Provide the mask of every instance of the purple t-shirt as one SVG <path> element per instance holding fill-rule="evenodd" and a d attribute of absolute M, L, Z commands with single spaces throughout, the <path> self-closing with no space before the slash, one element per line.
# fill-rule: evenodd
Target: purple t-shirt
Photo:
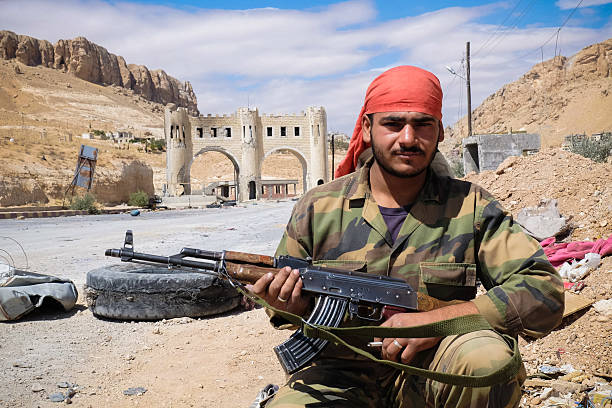
<path fill-rule="evenodd" d="M 384 220 L 391 235 L 393 241 L 394 243 L 407 215 L 409 214 L 412 205 L 406 205 L 406 206 L 395 208 L 391 208 L 379 206 L 379 209 Z"/>

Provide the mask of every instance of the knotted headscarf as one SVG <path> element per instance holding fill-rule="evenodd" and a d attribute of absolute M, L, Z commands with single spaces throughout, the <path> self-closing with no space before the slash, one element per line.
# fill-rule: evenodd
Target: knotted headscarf
<path fill-rule="evenodd" d="M 359 155 L 371 145 L 364 142 L 362 136 L 362 118 L 364 114 L 383 112 L 419 112 L 428 114 L 441 121 L 442 115 L 441 111 L 443 95 L 438 78 L 430 72 L 414 66 L 399 66 L 386 71 L 373 80 L 367 90 L 364 103 L 358 117 L 346 156 L 339 164 L 335 172 L 335 177 L 340 177 L 354 171 L 357 165 Z"/>

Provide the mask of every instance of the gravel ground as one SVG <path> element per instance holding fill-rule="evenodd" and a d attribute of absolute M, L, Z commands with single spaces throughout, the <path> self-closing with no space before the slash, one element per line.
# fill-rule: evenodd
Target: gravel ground
<path fill-rule="evenodd" d="M 254 204 L 216 209 L 146 212 L 137 217 L 126 214 L 19 220 L 0 220 L 0 236 L 9 237 L 20 243 L 27 255 L 27 263 L 18 246 L 10 239 L 0 237 L 0 249 L 11 253 L 18 267 L 73 280 L 80 292 L 77 306 L 68 313 L 55 310 L 37 311 L 18 321 L 0 324 L 0 406 L 13 407 L 56 406 L 48 398 L 51 394 L 67 391 L 57 386 L 62 383 L 77 384 L 77 393 L 71 401 L 78 406 L 132 406 L 138 404 L 138 397 L 123 396 L 122 390 L 140 385 L 130 383 L 128 375 L 140 361 L 134 361 L 138 352 L 162 351 L 166 342 L 172 340 L 173 319 L 164 323 L 164 331 L 157 328 L 160 322 L 120 322 L 95 318 L 85 305 L 82 288 L 88 271 L 118 261 L 104 256 L 104 249 L 122 247 L 125 230 L 130 229 L 134 232 L 134 246 L 137 251 L 171 255 L 186 246 L 216 250 L 228 249 L 273 255 L 294 202 L 286 201 Z M 208 319 L 186 321 L 195 333 L 216 321 L 222 327 L 237 319 L 241 322 L 251 316 L 249 323 L 266 327 L 265 316 L 261 310 L 239 314 L 235 313 Z M 265 384 L 262 376 L 236 405 L 246 405 Z M 144 406 L 174 406 L 178 401 L 163 396 Z M 223 406 L 221 394 L 217 401 L 194 397 L 192 403 L 208 401 L 204 406 Z M 204 378 L 200 378 L 196 388 L 207 395 Z M 170 383 L 173 375 L 160 371 L 154 378 L 166 376 Z M 150 355 L 151 362 L 166 362 L 155 355 Z M 267 361 L 274 359 L 271 347 L 266 347 L 268 354 Z M 266 330 L 269 335 L 279 335 L 274 330 Z M 224 334 L 218 334 L 218 340 L 224 343 Z M 277 369 L 277 381 L 283 379 Z M 185 401 L 177 406 L 189 406 Z M 152 388 L 147 394 L 156 395 Z M 271 344 L 281 342 L 280 337 Z"/>

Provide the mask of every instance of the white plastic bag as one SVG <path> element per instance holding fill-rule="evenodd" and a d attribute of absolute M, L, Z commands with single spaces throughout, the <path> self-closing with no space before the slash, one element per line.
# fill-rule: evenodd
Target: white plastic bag
<path fill-rule="evenodd" d="M 574 260 L 571 264 L 566 262 L 560 267 L 559 272 L 562 278 L 569 280 L 571 282 L 575 282 L 584 278 L 591 270 L 595 270 L 601 262 L 601 256 L 596 253 L 586 253 L 584 259 L 578 261 Z"/>

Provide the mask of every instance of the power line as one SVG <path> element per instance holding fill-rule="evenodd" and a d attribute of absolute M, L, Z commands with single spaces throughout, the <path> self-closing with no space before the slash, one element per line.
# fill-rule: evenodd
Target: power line
<path fill-rule="evenodd" d="M 483 44 L 477 51 L 473 53 L 473 56 L 476 56 L 482 49 L 486 47 L 490 40 L 494 38 L 504 25 L 507 20 L 513 15 L 518 6 L 522 1 L 523 0 L 518 0 L 513 8 L 510 12 L 505 18 L 497 27 L 495 31 L 493 33 Z"/>
<path fill-rule="evenodd" d="M 489 55 L 493 49 L 497 47 L 502 40 L 512 32 L 517 29 L 520 23 L 529 12 L 533 6 L 536 0 L 531 0 L 519 14 L 511 23 L 511 27 L 504 31 L 494 40 L 492 42 L 486 55 L 485 56 Z M 485 47 L 481 47 L 482 50 Z"/>
<path fill-rule="evenodd" d="M 516 58 L 517 59 L 522 59 L 527 56 L 540 49 L 543 54 L 543 47 L 549 43 L 553 38 L 557 37 L 557 40 L 559 34 L 561 30 L 567 23 L 576 11 L 580 6 L 584 0 L 580 0 L 572 11 L 565 20 L 561 26 L 557 28 L 553 34 L 540 46 L 527 52 Z M 555 45 L 555 58 L 556 56 L 557 49 L 557 45 Z"/>

